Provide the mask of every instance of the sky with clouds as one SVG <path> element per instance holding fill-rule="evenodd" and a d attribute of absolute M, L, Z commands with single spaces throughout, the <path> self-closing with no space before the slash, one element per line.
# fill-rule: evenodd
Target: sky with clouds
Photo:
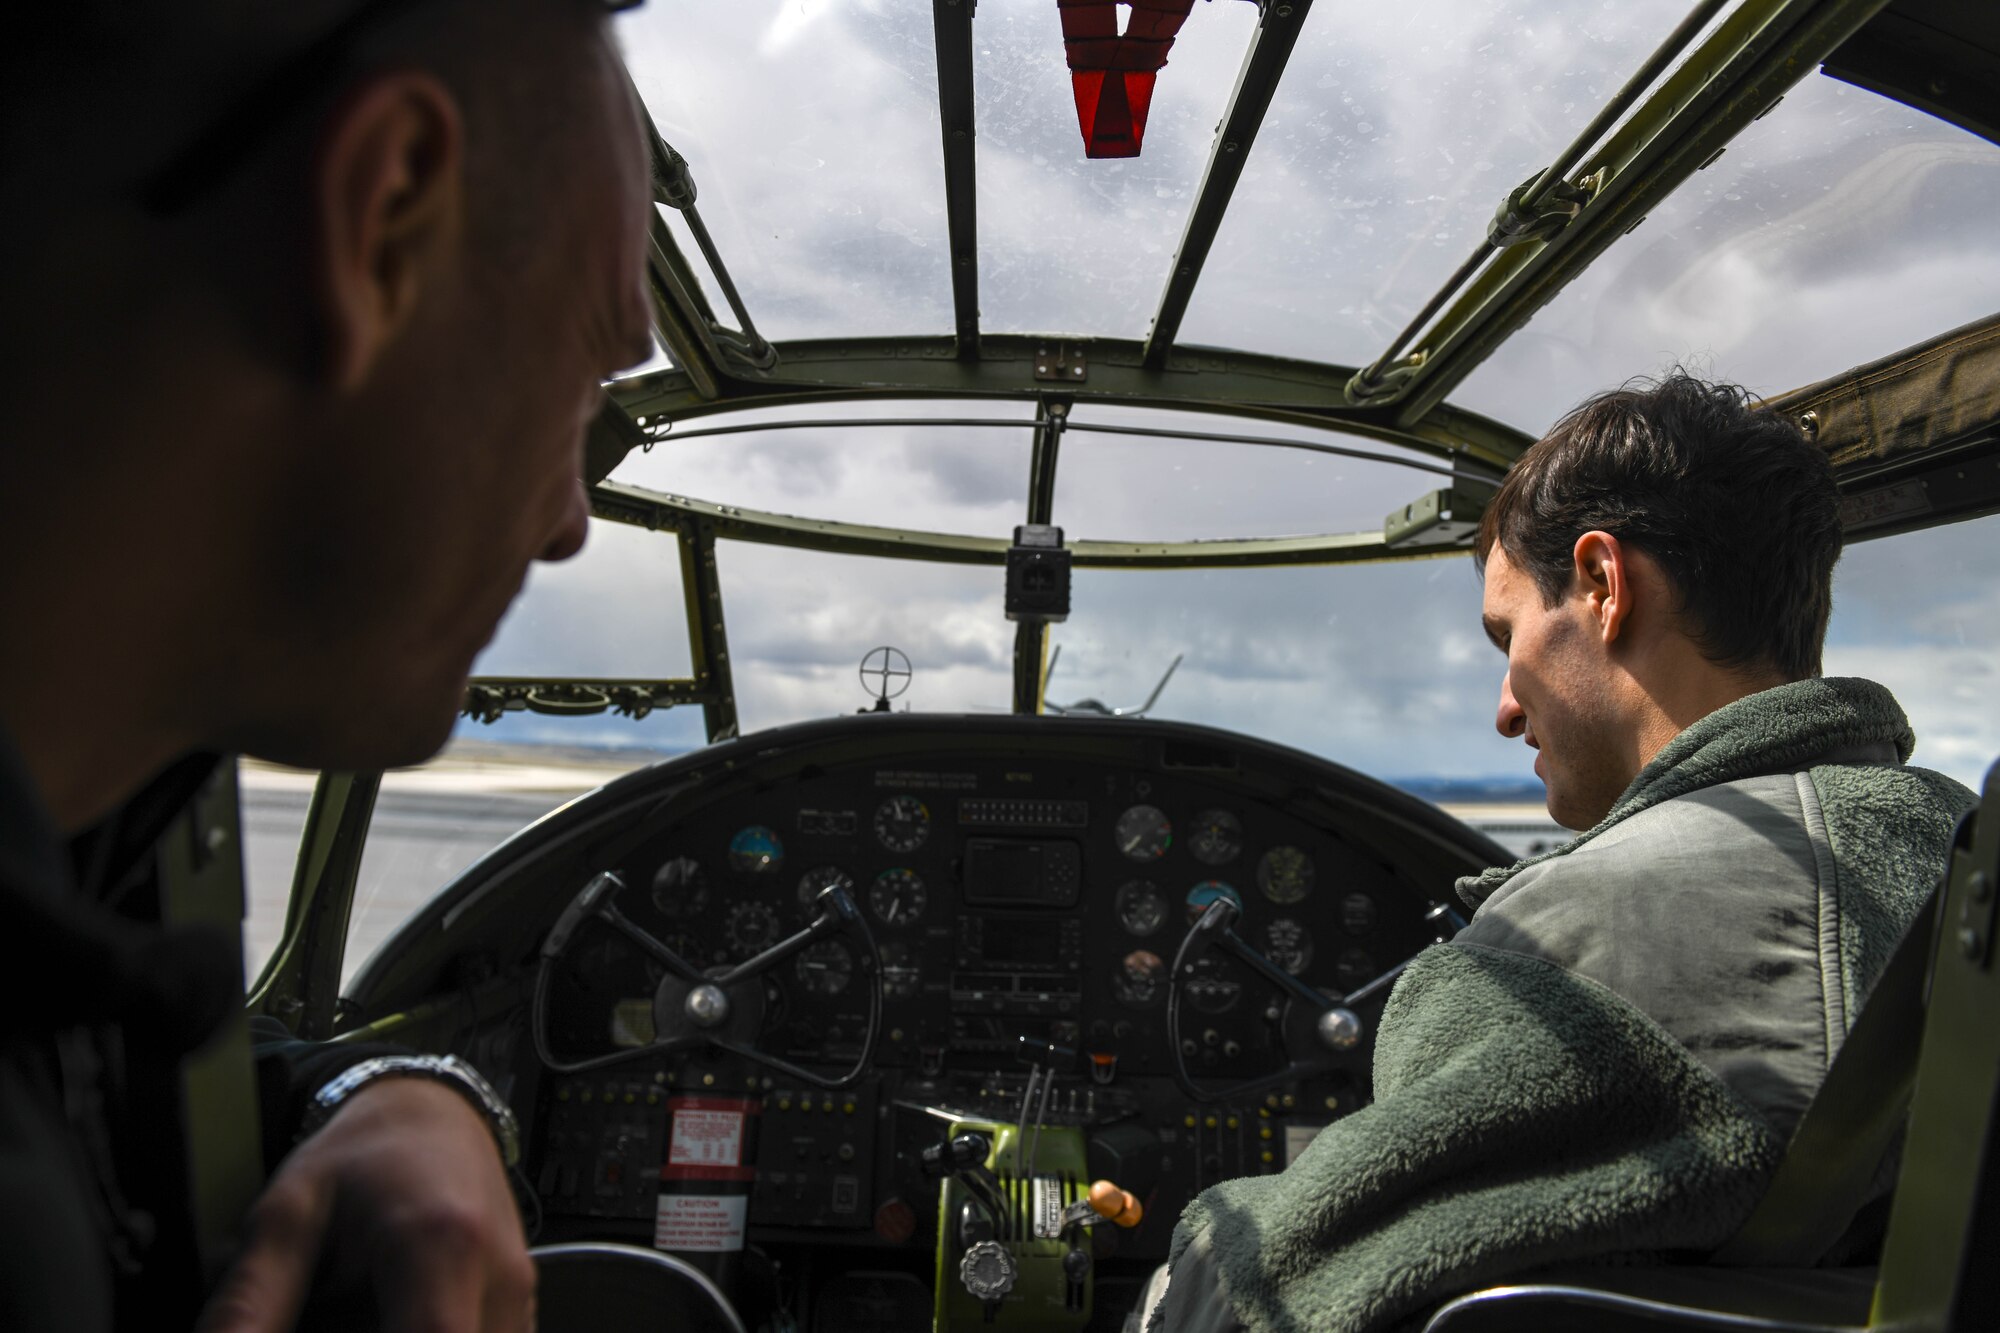
<path fill-rule="evenodd" d="M 2000 308 L 2000 148 L 1815 73 L 1461 385 L 1454 400 L 1535 433 L 1587 393 L 1677 362 L 1772 393 L 1829 375 Z M 1472 247 L 1500 198 L 1558 152 L 1686 9 L 1683 2 L 1423 0 L 1314 9 L 1185 321 L 1183 339 L 1353 364 L 1370 358 Z M 783 338 L 948 332 L 950 311 L 930 7 L 901 0 L 653 1 L 620 23 L 636 80 L 664 136 L 691 161 L 703 213 L 763 333 Z M 1294 743 L 1382 776 L 1528 777 L 1530 755 L 1491 730 L 1501 660 L 1479 633 L 1477 576 L 1458 558 L 1330 569 L 1080 574 L 1049 696 L 1137 703 L 1177 653 L 1186 657 L 1156 712 Z M 1141 159 L 1083 160 L 1053 2 L 980 0 L 975 25 L 982 313 L 987 330 L 1143 335 L 1256 16 L 1244 0 L 1197 4 L 1161 77 Z M 918 670 L 906 702 L 926 711 L 1005 707 L 1012 642 L 997 569 L 872 560 L 725 543 L 719 554 L 740 709 L 746 729 L 859 709 L 858 659 L 878 643 L 902 646 Z M 795 430 L 662 443 L 615 474 L 639 486 L 815 517 L 1004 536 L 1023 513 L 1029 447 L 1026 429 L 875 427 Z M 2000 750 L 2000 517 L 1851 547 L 1838 570 L 1827 670 L 1890 683 L 1916 722 L 1920 760 L 1974 782 Z M 1077 433 L 1064 442 L 1055 516 L 1073 538 L 1187 538 L 1359 530 L 1433 486 L 1421 472 L 1306 453 Z M 582 557 L 535 572 L 479 671 L 676 676 L 688 665 L 672 539 L 600 523 Z M 698 709 L 646 718 L 518 719 L 467 734 L 670 747 L 700 742 Z M 1082 407 L 1077 423 L 1219 428 L 1217 418 Z M 766 418 L 910 415 L 909 404 L 765 413 Z M 1026 405 L 945 404 L 938 415 L 1026 421 Z"/>

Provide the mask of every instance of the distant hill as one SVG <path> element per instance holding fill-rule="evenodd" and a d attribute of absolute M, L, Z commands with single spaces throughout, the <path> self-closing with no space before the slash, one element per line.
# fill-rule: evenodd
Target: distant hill
<path fill-rule="evenodd" d="M 1532 778 L 1524 780 L 1510 777 L 1452 777 L 1418 776 L 1387 779 L 1392 786 L 1437 804 L 1539 804 L 1545 800 L 1545 789 L 1540 781 Z"/>

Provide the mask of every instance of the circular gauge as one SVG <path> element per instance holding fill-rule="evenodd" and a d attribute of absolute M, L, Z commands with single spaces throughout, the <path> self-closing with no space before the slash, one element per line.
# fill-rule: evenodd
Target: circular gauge
<path fill-rule="evenodd" d="M 1165 922 L 1169 912 L 1167 900 L 1151 882 L 1135 880 L 1124 884 L 1117 892 L 1115 903 L 1119 924 L 1130 934 L 1141 937 L 1152 936 Z"/>
<path fill-rule="evenodd" d="M 783 862 L 784 850 L 782 842 L 776 832 L 765 826 L 748 826 L 738 831 L 730 842 L 729 855 L 732 868 L 742 874 L 755 875 L 775 872 Z"/>
<path fill-rule="evenodd" d="M 1186 900 L 1187 918 L 1190 924 L 1199 919 L 1211 904 L 1220 898 L 1226 898 L 1235 904 L 1240 917 L 1243 907 L 1241 896 L 1231 885 L 1219 880 L 1209 880 L 1197 885 L 1189 891 Z"/>
<path fill-rule="evenodd" d="M 903 867 L 882 872 L 872 883 L 868 895 L 870 909 L 879 920 L 890 925 L 904 925 L 915 921 L 922 913 L 926 904 L 926 891 L 922 879 L 913 871 Z"/>
<path fill-rule="evenodd" d="M 911 796 L 896 796 L 884 801 L 876 811 L 873 825 L 876 836 L 882 845 L 892 851 L 906 853 L 916 851 L 926 840 L 930 830 L 931 816 L 927 806 L 918 798 Z"/>
<path fill-rule="evenodd" d="M 1257 876 L 1259 887 L 1266 898 L 1275 903 L 1290 904 L 1302 901 L 1312 890 L 1314 879 L 1314 867 L 1311 859 L 1305 852 L 1295 846 L 1277 846 L 1268 850 L 1259 861 Z"/>
<path fill-rule="evenodd" d="M 1223 959 L 1211 955 L 1197 960 L 1193 966 L 1194 974 L 1185 982 L 1185 993 L 1190 1003 L 1203 1013 L 1222 1014 L 1235 1007 L 1241 997 L 1242 985 L 1226 967 Z"/>
<path fill-rule="evenodd" d="M 1370 932 L 1377 918 L 1377 909 L 1374 900 L 1366 893 L 1354 892 L 1343 897 L 1341 904 L 1341 917 L 1344 930 L 1352 935 L 1365 935 Z"/>
<path fill-rule="evenodd" d="M 1227 810 L 1213 809 L 1200 812 L 1196 817 L 1188 839 L 1189 849 L 1197 860 L 1210 866 L 1220 866 L 1236 858 L 1243 847 L 1243 827 L 1237 816 Z"/>
<path fill-rule="evenodd" d="M 1144 950 L 1136 950 L 1125 956 L 1118 974 L 1113 979 L 1114 993 L 1121 1002 L 1136 1007 L 1148 1006 L 1159 996 L 1167 967 L 1158 954 Z"/>
<path fill-rule="evenodd" d="M 914 951 L 908 943 L 901 941 L 888 941 L 877 946 L 881 964 L 884 998 L 910 998 L 918 993 L 920 977 Z"/>
<path fill-rule="evenodd" d="M 777 932 L 777 921 L 770 908 L 759 902 L 743 902 L 731 908 L 724 922 L 725 936 L 736 953 L 748 957 L 775 943 Z"/>
<path fill-rule="evenodd" d="M 1379 973 L 1371 953 L 1359 948 L 1349 948 L 1341 953 L 1335 961 L 1335 972 L 1338 982 L 1347 990 L 1353 990 L 1372 979 Z"/>
<path fill-rule="evenodd" d="M 654 906 L 665 916 L 676 919 L 689 918 L 700 914 L 708 905 L 710 894 L 706 876 L 697 862 L 687 857 L 677 857 L 664 862 L 653 878 L 652 899 Z"/>
<path fill-rule="evenodd" d="M 1291 975 L 1300 975 L 1310 963 L 1313 955 L 1313 942 L 1310 933 L 1300 922 L 1290 917 L 1281 917 L 1271 922 L 1264 930 L 1264 954 L 1275 964 Z"/>
<path fill-rule="evenodd" d="M 798 899 L 808 916 L 812 915 L 820 894 L 830 887 L 838 886 L 852 894 L 855 882 L 843 869 L 833 866 L 824 866 L 809 871 L 800 879 L 798 887 Z"/>
<path fill-rule="evenodd" d="M 1158 807 L 1143 804 L 1130 807 L 1120 816 L 1114 827 L 1115 840 L 1120 851 L 1133 861 L 1148 862 L 1159 860 L 1172 844 L 1172 823 Z"/>
<path fill-rule="evenodd" d="M 851 979 L 854 966 L 853 957 L 847 946 L 839 940 L 822 940 L 805 948 L 796 958 L 796 973 L 808 994 L 826 997 L 836 996 L 846 989 Z"/>

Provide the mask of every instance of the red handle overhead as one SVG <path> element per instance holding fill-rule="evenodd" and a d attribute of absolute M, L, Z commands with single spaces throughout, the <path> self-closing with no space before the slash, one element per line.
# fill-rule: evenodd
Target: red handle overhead
<path fill-rule="evenodd" d="M 1194 0 L 1128 0 L 1131 10 L 1125 33 L 1118 32 L 1118 0 L 1057 0 L 1080 126 L 1087 158 L 1135 157 L 1139 155 L 1155 81 Z"/>

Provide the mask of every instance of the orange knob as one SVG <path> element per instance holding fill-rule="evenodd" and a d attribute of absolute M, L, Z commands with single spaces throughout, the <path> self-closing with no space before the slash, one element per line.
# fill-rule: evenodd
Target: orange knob
<path fill-rule="evenodd" d="M 1143 1208 L 1135 1196 L 1119 1188 L 1108 1180 L 1099 1180 L 1091 1186 L 1088 1197 L 1090 1206 L 1094 1212 L 1124 1228 L 1130 1228 L 1139 1224 L 1143 1217 Z"/>

